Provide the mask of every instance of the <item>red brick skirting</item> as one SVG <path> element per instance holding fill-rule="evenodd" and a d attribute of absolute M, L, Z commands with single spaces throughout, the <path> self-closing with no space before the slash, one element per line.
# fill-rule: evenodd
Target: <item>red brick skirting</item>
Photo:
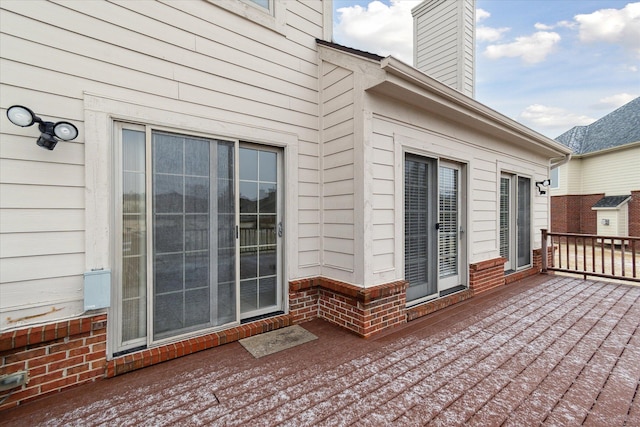
<path fill-rule="evenodd" d="M 505 284 L 504 268 L 505 258 L 500 257 L 498 258 L 483 261 L 469 265 L 469 279 L 470 287 L 474 292 L 475 295 Z"/>
<path fill-rule="evenodd" d="M 411 321 L 445 308 L 470 298 L 474 295 L 474 291 L 471 288 L 466 290 L 415 306 L 407 309 L 407 321 Z"/>
<path fill-rule="evenodd" d="M 33 326 L 18 330 L 5 332 L 0 335 L 0 376 L 20 371 L 28 371 L 28 384 L 14 390 L 10 397 L 0 406 L 0 410 L 4 409 L 81 384 L 93 381 L 104 376 L 106 361 L 106 314 L 99 314 L 45 325 Z M 3 392 L 0 399 L 10 392 Z"/>
<path fill-rule="evenodd" d="M 115 358 L 108 362 L 107 367 L 106 377 L 111 377 L 135 370 L 170 360 L 186 355 L 221 345 L 266 332 L 282 328 L 292 324 L 290 315 L 281 315 L 260 320 L 212 333 L 136 352 Z"/>
<path fill-rule="evenodd" d="M 407 283 L 402 280 L 368 288 L 364 288 L 326 278 L 318 277 L 289 282 L 290 313 L 297 323 L 319 317 L 352 331 L 361 336 L 368 337 L 389 327 L 406 323 L 406 291 Z"/>

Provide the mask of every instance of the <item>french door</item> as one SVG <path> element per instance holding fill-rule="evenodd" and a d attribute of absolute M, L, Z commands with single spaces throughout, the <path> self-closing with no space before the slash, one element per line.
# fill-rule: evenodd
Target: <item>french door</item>
<path fill-rule="evenodd" d="M 416 303 L 435 297 L 444 295 L 454 289 L 464 285 L 464 276 L 462 272 L 465 256 L 465 247 L 463 238 L 464 205 L 462 186 L 462 166 L 457 164 L 415 155 L 407 154 L 405 158 L 404 184 L 405 194 L 405 278 L 409 283 L 406 300 L 410 303 Z"/>
<path fill-rule="evenodd" d="M 506 271 L 513 271 L 531 265 L 531 180 L 526 177 L 503 173 L 500 180 L 499 241 L 500 256 L 506 259 L 504 267 Z"/>
<path fill-rule="evenodd" d="M 144 126 L 118 124 L 117 129 L 120 136 L 117 150 L 121 173 L 117 174 L 116 186 L 122 190 L 117 202 L 119 234 L 116 247 L 120 249 L 116 264 L 119 278 L 115 301 L 118 323 L 115 352 L 141 347 L 162 340 L 238 322 L 243 319 L 282 310 L 281 242 L 282 238 L 281 195 L 282 153 L 277 149 L 223 140 L 198 137 L 154 130 Z"/>

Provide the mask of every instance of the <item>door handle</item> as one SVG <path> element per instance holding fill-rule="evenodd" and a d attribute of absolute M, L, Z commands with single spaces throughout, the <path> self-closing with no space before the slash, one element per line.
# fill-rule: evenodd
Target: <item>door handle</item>
<path fill-rule="evenodd" d="M 278 224 L 277 233 L 278 237 L 282 237 L 283 233 L 283 227 L 282 222 L 279 222 Z"/>
<path fill-rule="evenodd" d="M 436 223 L 435 225 L 435 229 L 438 230 L 440 229 L 440 223 Z"/>

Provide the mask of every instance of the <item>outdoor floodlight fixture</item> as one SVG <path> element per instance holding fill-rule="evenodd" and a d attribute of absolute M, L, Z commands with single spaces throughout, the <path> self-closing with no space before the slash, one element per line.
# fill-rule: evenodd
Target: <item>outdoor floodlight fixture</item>
<path fill-rule="evenodd" d="M 65 141 L 69 141 L 75 139 L 78 135 L 78 129 L 71 123 L 64 121 L 60 121 L 56 123 L 44 121 L 33 113 L 29 108 L 18 105 L 13 105 L 7 111 L 7 118 L 14 124 L 21 127 L 28 127 L 37 122 L 41 134 L 37 141 L 37 145 L 46 149 L 50 150 L 54 149 L 59 139 Z"/>
<path fill-rule="evenodd" d="M 550 186 L 551 182 L 551 180 L 550 179 L 546 179 L 542 181 L 536 181 L 535 184 L 537 188 L 540 195 L 544 195 L 546 194 L 546 190 L 545 190 L 540 187 L 546 187 Z"/>

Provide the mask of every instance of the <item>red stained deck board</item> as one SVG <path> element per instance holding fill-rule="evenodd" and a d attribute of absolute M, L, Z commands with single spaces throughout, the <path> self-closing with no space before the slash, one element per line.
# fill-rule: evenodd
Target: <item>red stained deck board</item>
<path fill-rule="evenodd" d="M 43 425 L 181 425 L 198 424 L 223 425 L 376 425 L 442 424 L 491 425 L 497 424 L 514 425 L 530 422 L 566 425 L 583 421 L 596 425 L 604 419 L 636 425 L 640 416 L 640 364 L 640 287 L 552 276 L 536 276 L 488 292 L 366 340 L 320 319 L 301 324 L 320 339 L 256 360 L 236 342 L 77 388 L 0 413 L 0 425 L 32 426 Z"/>

